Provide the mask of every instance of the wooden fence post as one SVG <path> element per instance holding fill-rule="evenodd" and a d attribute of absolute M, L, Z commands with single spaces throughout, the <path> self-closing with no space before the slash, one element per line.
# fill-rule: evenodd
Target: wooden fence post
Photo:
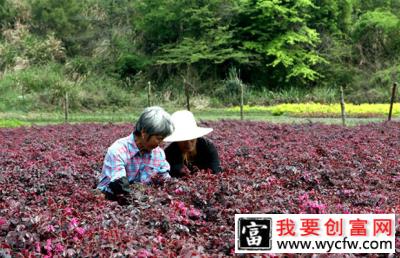
<path fill-rule="evenodd" d="M 68 93 L 66 90 L 65 94 L 64 105 L 64 122 L 67 123 L 68 123 L 68 118 L 69 108 L 69 104 Z"/>
<path fill-rule="evenodd" d="M 190 110 L 190 102 L 189 87 L 190 86 L 187 80 L 185 78 L 184 81 L 185 92 L 186 100 L 186 107 L 189 112 Z"/>
<path fill-rule="evenodd" d="M 148 81 L 148 107 L 152 106 L 151 105 L 151 81 Z"/>
<path fill-rule="evenodd" d="M 242 121 L 243 119 L 243 110 L 244 94 L 244 87 L 242 82 L 240 80 L 239 84 L 240 83 L 241 92 L 240 107 L 240 115 Z"/>
<path fill-rule="evenodd" d="M 344 126 L 346 125 L 345 118 L 346 120 L 345 106 L 344 97 L 344 93 L 342 85 L 340 88 L 341 96 L 340 102 L 341 106 L 341 110 L 342 124 Z"/>
<path fill-rule="evenodd" d="M 396 89 L 397 87 L 397 83 L 395 82 L 392 87 L 392 92 L 390 102 L 390 106 L 388 118 L 388 121 L 391 121 L 392 113 L 393 106 L 395 99 Z"/>

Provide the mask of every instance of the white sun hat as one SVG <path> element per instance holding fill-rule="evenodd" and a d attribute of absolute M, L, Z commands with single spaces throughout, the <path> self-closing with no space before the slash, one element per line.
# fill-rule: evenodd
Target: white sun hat
<path fill-rule="evenodd" d="M 193 114 L 189 111 L 186 110 L 176 111 L 176 112 L 172 114 L 171 119 L 174 125 L 175 129 L 171 135 L 167 136 L 163 141 L 168 142 L 185 141 L 195 139 L 205 135 L 209 133 L 214 130 L 211 128 L 198 127 Z"/>

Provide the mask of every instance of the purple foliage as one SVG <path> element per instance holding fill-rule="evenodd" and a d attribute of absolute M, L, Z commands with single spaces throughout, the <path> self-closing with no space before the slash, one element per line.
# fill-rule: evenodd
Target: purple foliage
<path fill-rule="evenodd" d="M 127 124 L 120 125 L 106 124 L 63 125 L 0 130 L 0 256 L 24 257 L 45 256 L 102 256 L 168 257 L 183 256 L 230 256 L 234 247 L 234 213 L 400 213 L 400 123 L 372 124 L 348 128 L 316 124 L 300 125 L 276 125 L 259 122 L 222 121 L 203 123 L 215 129 L 208 137 L 217 145 L 224 173 L 215 176 L 208 171 L 201 171 L 170 183 L 152 186 L 138 184 L 132 186 L 133 192 L 128 198 L 129 204 L 124 206 L 106 200 L 95 189 L 107 147 L 117 139 L 128 135 L 133 128 Z M 400 228 L 397 227 L 396 249 L 400 251 Z"/>

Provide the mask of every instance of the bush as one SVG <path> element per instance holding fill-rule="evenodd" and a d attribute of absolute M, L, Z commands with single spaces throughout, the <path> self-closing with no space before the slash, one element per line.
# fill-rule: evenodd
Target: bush
<path fill-rule="evenodd" d="M 54 87 L 60 83 L 60 75 L 50 67 L 31 67 L 24 70 L 5 74 L 2 80 L 0 80 L 0 90 L 2 91 L 4 98 L 4 104 L 0 107 L 4 110 L 14 110 L 29 111 L 33 109 L 38 109 L 43 108 L 43 104 L 47 104 L 44 106 L 48 109 L 49 105 L 54 105 L 54 101 L 52 101 L 54 93 Z M 46 97 L 39 100 L 39 96 L 44 94 L 46 91 Z"/>
<path fill-rule="evenodd" d="M 235 68 L 231 68 L 229 72 L 228 78 L 225 80 L 221 86 L 216 88 L 214 95 L 216 97 L 224 104 L 227 105 L 240 105 L 241 97 L 241 93 L 242 87 L 243 85 L 243 98 L 244 104 L 248 102 L 249 93 L 244 84 L 239 77 L 237 72 Z"/>
<path fill-rule="evenodd" d="M 81 82 L 75 82 L 64 73 L 63 66 L 55 64 L 38 67 L 30 67 L 24 70 L 17 72 L 7 73 L 0 82 L 0 89 L 3 93 L 4 98 L 1 102 L 0 109 L 4 111 L 9 110 L 31 111 L 36 110 L 53 110 L 60 109 L 63 104 L 65 93 L 68 92 L 69 98 L 69 105 L 71 110 L 77 110 L 83 108 L 91 109 L 102 108 L 106 108 L 110 106 L 122 107 L 131 105 L 132 94 L 119 87 L 118 81 L 111 78 L 106 78 L 101 76 L 93 75 L 85 81 Z"/>
<path fill-rule="evenodd" d="M 79 87 L 79 93 L 77 96 L 77 101 L 79 106 L 90 110 L 94 110 L 99 108 L 106 109 L 112 107 L 123 108 L 121 107 L 131 106 L 134 102 L 135 96 L 128 91 L 120 87 L 117 80 L 108 77 L 93 75 L 84 82 Z"/>
<path fill-rule="evenodd" d="M 139 56 L 135 54 L 129 54 L 121 57 L 118 61 L 116 65 L 117 74 L 119 75 L 121 79 L 130 78 L 131 78 L 146 67 L 149 63 L 149 62 L 145 57 Z"/>

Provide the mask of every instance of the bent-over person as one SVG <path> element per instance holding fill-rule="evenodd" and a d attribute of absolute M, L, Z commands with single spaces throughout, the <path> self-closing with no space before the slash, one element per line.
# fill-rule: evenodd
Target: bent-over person
<path fill-rule="evenodd" d="M 126 194 L 130 192 L 129 185 L 136 182 L 147 183 L 151 183 L 154 179 L 163 180 L 170 178 L 169 172 L 170 166 L 166 160 L 165 153 L 159 146 L 165 137 L 171 134 L 174 129 L 171 117 L 165 110 L 160 107 L 154 106 L 145 109 L 138 119 L 133 132 L 128 136 L 120 139 L 115 142 L 109 147 L 103 163 L 102 173 L 97 188 L 105 194 L 107 199 L 116 200 L 118 195 Z"/>
<path fill-rule="evenodd" d="M 165 151 L 167 160 L 171 166 L 170 175 L 174 177 L 181 177 L 186 175 L 185 168 L 188 168 L 189 172 L 194 172 L 198 169 L 210 169 L 215 174 L 221 172 L 220 162 L 217 150 L 213 143 L 208 139 L 203 136 L 207 135 L 214 129 L 210 128 L 198 127 L 193 115 L 190 111 L 182 110 L 173 113 L 171 117 L 175 128 L 174 132 L 163 140 L 166 142 L 173 142 L 166 147 Z"/>

